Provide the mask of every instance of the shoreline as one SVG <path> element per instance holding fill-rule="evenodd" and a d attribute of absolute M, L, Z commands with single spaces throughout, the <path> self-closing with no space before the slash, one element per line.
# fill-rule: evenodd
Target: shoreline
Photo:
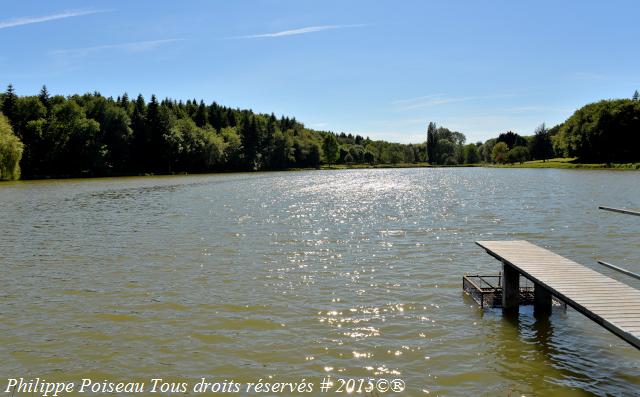
<path fill-rule="evenodd" d="M 391 169 L 414 168 L 508 168 L 554 169 L 593 170 L 616 171 L 640 171 L 640 163 L 613 163 L 609 165 L 593 163 L 575 163 L 573 159 L 552 159 L 545 162 L 538 160 L 530 161 L 519 164 L 493 164 L 483 163 L 452 165 L 432 165 L 424 162 L 418 163 L 378 164 L 373 165 L 367 164 L 345 164 L 323 165 L 319 168 L 292 168 L 277 170 L 248 171 L 244 170 L 235 171 L 231 170 L 226 171 L 204 172 L 200 173 L 196 172 L 157 173 L 128 174 L 91 176 L 76 175 L 68 176 L 57 176 L 12 180 L 0 180 L 0 185 L 9 182 L 44 181 L 65 180 L 126 178 L 143 177 L 160 177 L 206 175 L 227 174 L 249 174 L 269 172 L 310 171 L 364 169 Z"/>
<path fill-rule="evenodd" d="M 544 161 L 540 160 L 533 160 L 522 163 L 506 164 L 477 163 L 471 164 L 449 165 L 433 165 L 426 163 L 414 163 L 380 164 L 373 165 L 363 164 L 351 164 L 323 165 L 321 169 L 335 170 L 342 169 L 363 169 L 386 168 L 469 168 L 473 167 L 486 168 L 536 168 L 559 169 L 605 170 L 615 170 L 640 171 L 640 163 L 613 163 L 608 165 L 603 163 L 578 163 L 572 158 L 556 158 Z"/>

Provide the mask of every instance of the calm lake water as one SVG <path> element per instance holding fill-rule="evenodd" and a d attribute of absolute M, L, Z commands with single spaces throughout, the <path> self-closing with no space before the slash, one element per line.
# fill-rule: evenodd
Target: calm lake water
<path fill-rule="evenodd" d="M 4 386 L 8 377 L 77 381 L 84 377 L 124 381 L 158 378 L 197 381 L 200 377 L 238 381 L 320 379 L 324 376 L 402 378 L 408 387 L 403 396 L 437 395 L 538 396 L 639 395 L 640 386 L 640 352 L 571 309 L 555 308 L 548 324 L 534 322 L 531 308 L 522 307 L 518 319 L 505 319 L 498 310 L 483 311 L 460 290 L 463 273 L 497 274 L 500 265 L 473 243 L 485 239 L 526 239 L 640 288 L 638 284 L 595 264 L 601 258 L 640 273 L 640 218 L 598 211 L 598 204 L 640 209 L 640 172 L 465 168 L 321 171 L 0 183 L 0 381 Z"/>

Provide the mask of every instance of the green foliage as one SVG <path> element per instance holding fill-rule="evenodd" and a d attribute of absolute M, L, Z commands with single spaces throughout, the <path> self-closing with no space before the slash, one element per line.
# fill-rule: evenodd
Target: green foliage
<path fill-rule="evenodd" d="M 506 163 L 508 159 L 507 156 L 509 149 L 508 145 L 504 142 L 498 142 L 493 146 L 492 153 L 492 161 L 496 163 L 502 164 Z"/>
<path fill-rule="evenodd" d="M 2 111 L 4 115 L 8 118 L 10 123 L 13 125 L 15 118 L 16 120 L 17 97 L 14 90 L 13 85 L 9 84 L 6 91 L 3 96 L 1 103 L 0 111 Z"/>
<path fill-rule="evenodd" d="M 640 101 L 636 92 L 632 99 L 602 101 L 585 106 L 577 111 L 564 123 L 547 130 L 544 124 L 537 128 L 533 136 L 525 137 L 509 131 L 481 144 L 464 145 L 466 140 L 463 134 L 429 123 L 426 143 L 406 145 L 371 139 L 357 135 L 308 129 L 294 118 L 224 107 L 214 102 L 208 105 L 195 99 L 184 102 L 168 99 L 160 101 L 153 95 L 148 103 L 140 94 L 133 102 L 126 93 L 116 99 L 95 93 L 67 97 L 50 95 L 44 85 L 38 95 L 18 97 L 11 85 L 0 97 L 0 107 L 6 117 L 2 139 L 3 160 L 2 178 L 15 178 L 20 170 L 23 177 L 112 175 L 143 173 L 208 172 L 220 170 L 253 170 L 319 167 L 321 163 L 376 165 L 427 162 L 439 165 L 471 164 L 480 162 L 521 163 L 531 158 L 544 161 L 554 156 L 577 156 L 579 161 L 631 163 L 640 159 Z"/>
<path fill-rule="evenodd" d="M 480 161 L 480 157 L 478 147 L 476 144 L 469 144 L 464 146 L 464 163 L 467 164 L 475 164 L 479 162 Z"/>
<path fill-rule="evenodd" d="M 403 146 L 399 144 L 392 144 L 388 152 L 388 158 L 390 163 L 393 164 L 397 164 L 405 161 L 405 151 Z M 411 151 L 411 156 L 413 156 L 413 154 Z"/>
<path fill-rule="evenodd" d="M 50 108 L 50 96 L 47 88 L 44 84 L 38 96 L 38 98 L 43 105 L 48 109 Z"/>
<path fill-rule="evenodd" d="M 455 165 L 464 162 L 463 146 L 466 140 L 464 134 L 441 127 L 436 127 L 435 123 L 431 122 L 428 126 L 427 135 L 427 141 L 426 145 L 427 157 L 430 164 L 447 165 Z"/>
<path fill-rule="evenodd" d="M 225 164 L 232 169 L 236 169 L 240 168 L 241 164 L 242 156 L 242 144 L 240 136 L 237 131 L 237 127 L 228 126 L 221 129 L 220 134 L 225 144 L 224 159 L 226 160 Z"/>
<path fill-rule="evenodd" d="M 480 156 L 480 160 L 483 162 L 488 163 L 492 163 L 493 161 L 493 150 L 494 146 L 496 143 L 496 138 L 493 138 L 488 140 L 478 148 L 478 151 Z"/>
<path fill-rule="evenodd" d="M 375 164 L 375 153 L 367 149 L 368 150 L 365 150 L 363 157 L 365 162 L 372 165 Z"/>
<path fill-rule="evenodd" d="M 427 159 L 430 164 L 436 164 L 436 157 L 435 153 L 437 144 L 437 128 L 435 122 L 429 122 L 427 130 L 427 140 L 426 144 L 427 148 Z"/>
<path fill-rule="evenodd" d="M 527 140 L 523 137 L 509 130 L 508 132 L 500 134 L 497 139 L 497 142 L 503 142 L 507 144 L 510 150 L 511 149 L 517 146 L 527 146 Z"/>
<path fill-rule="evenodd" d="M 345 157 L 345 163 L 348 164 L 353 164 L 354 161 L 353 157 L 349 152 Z"/>
<path fill-rule="evenodd" d="M 523 137 L 511 132 L 501 134 L 497 139 L 489 140 L 480 146 L 479 152 L 482 161 L 493 161 L 501 163 L 505 161 L 518 162 L 522 160 L 524 151 L 520 150 L 507 157 L 502 147 L 495 151 L 494 141 L 505 143 L 509 149 L 528 146 L 529 154 L 526 158 L 545 161 L 555 156 L 574 157 L 577 163 L 603 163 L 607 164 L 618 163 L 634 163 L 640 159 L 640 99 L 619 99 L 617 100 L 605 100 L 589 104 L 579 109 L 563 123 L 547 130 L 544 124 L 540 125 L 531 137 Z M 491 153 L 490 160 L 487 154 Z"/>
<path fill-rule="evenodd" d="M 545 161 L 548 159 L 553 157 L 554 153 L 552 141 L 551 136 L 549 131 L 543 122 L 536 130 L 530 142 L 530 151 L 531 157 L 535 160 L 541 160 Z"/>
<path fill-rule="evenodd" d="M 640 101 L 625 99 L 618 100 L 605 100 L 595 103 L 589 104 L 578 110 L 565 122 L 559 132 L 559 145 L 566 155 L 577 157 L 582 161 L 604 162 L 608 163 L 633 161 L 640 159 Z"/>
<path fill-rule="evenodd" d="M 335 135 L 331 134 L 327 134 L 324 138 L 323 143 L 323 149 L 325 157 L 326 163 L 330 164 L 334 163 L 339 157 L 339 145 Z"/>
<path fill-rule="evenodd" d="M 9 121 L 15 134 L 24 144 L 21 166 L 22 176 L 28 178 L 186 172 L 208 172 L 220 170 L 253 170 L 319 167 L 321 163 L 380 164 L 398 164 L 423 162 L 428 159 L 428 144 L 398 144 L 345 133 L 335 134 L 331 132 L 308 129 L 293 118 L 224 107 L 214 102 L 209 105 L 191 98 L 185 102 L 168 99 L 160 101 L 153 95 L 148 102 L 140 94 L 132 101 L 126 93 L 114 99 L 96 92 L 82 95 L 62 96 L 51 96 L 44 85 L 38 95 L 18 97 L 11 86 L 0 97 L 0 106 L 11 114 Z M 464 159 L 461 145 L 464 141 L 464 135 L 438 127 L 433 124 L 434 137 L 443 142 L 433 156 L 441 164 L 461 163 Z"/>
<path fill-rule="evenodd" d="M 512 164 L 517 162 L 522 164 L 529 159 L 529 151 L 526 147 L 522 146 L 516 146 L 509 150 L 507 154 L 507 161 Z"/>
<path fill-rule="evenodd" d="M 20 175 L 20 168 L 19 164 L 23 153 L 23 145 L 19 138 L 13 134 L 12 128 L 7 118 L 0 112 L 0 180 L 12 180 L 19 179 Z"/>
<path fill-rule="evenodd" d="M 456 145 L 448 139 L 439 139 L 437 145 L 435 153 L 436 159 L 436 164 L 449 165 L 453 165 L 457 164 L 456 153 Z"/>

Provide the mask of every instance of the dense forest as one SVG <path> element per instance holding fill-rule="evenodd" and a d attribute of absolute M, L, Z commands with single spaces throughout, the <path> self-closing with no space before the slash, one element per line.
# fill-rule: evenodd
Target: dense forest
<path fill-rule="evenodd" d="M 127 175 L 133 174 L 285 169 L 318 167 L 322 164 L 344 163 L 349 164 L 411 163 L 426 160 L 425 144 L 410 145 L 385 142 L 343 133 L 337 134 L 309 129 L 294 118 L 264 114 L 221 106 L 214 102 L 208 105 L 201 101 L 189 100 L 185 102 L 168 99 L 160 101 L 153 95 L 148 103 L 141 95 L 132 100 L 125 94 L 117 98 L 105 97 L 98 93 L 68 96 L 50 96 L 45 86 L 37 96 L 17 96 L 11 84 L 0 98 L 0 150 L 0 179 L 15 179 L 21 171 L 22 178 L 81 176 Z"/>
<path fill-rule="evenodd" d="M 640 161 L 640 99 L 637 91 L 631 99 L 605 100 L 582 107 L 563 123 L 548 129 L 543 123 L 529 136 L 522 136 L 509 130 L 487 141 L 467 144 L 464 134 L 428 123 L 425 143 L 402 144 L 370 139 L 357 135 L 308 129 L 294 118 L 257 113 L 194 100 L 178 101 L 168 98 L 160 101 L 153 95 L 148 102 L 140 94 L 132 101 L 126 93 L 114 99 L 97 93 L 67 96 L 50 96 L 45 86 L 36 96 L 18 96 L 11 85 L 0 96 L 0 179 L 84 176 L 133 175 L 141 174 L 226 171 L 277 170 L 297 168 L 317 168 L 324 164 L 388 164 L 428 162 L 433 165 L 453 165 L 491 163 L 520 163 L 530 160 L 544 160 L 556 157 L 577 157 L 578 161 L 607 163 Z"/>

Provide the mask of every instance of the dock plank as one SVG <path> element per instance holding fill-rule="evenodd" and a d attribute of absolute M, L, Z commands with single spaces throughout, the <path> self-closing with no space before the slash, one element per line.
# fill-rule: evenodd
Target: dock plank
<path fill-rule="evenodd" d="M 640 350 L 640 291 L 594 270 L 522 239 L 513 241 L 477 241 L 476 243 L 492 256 L 505 264 L 514 268 L 524 277 L 546 288 L 557 298 Z"/>

